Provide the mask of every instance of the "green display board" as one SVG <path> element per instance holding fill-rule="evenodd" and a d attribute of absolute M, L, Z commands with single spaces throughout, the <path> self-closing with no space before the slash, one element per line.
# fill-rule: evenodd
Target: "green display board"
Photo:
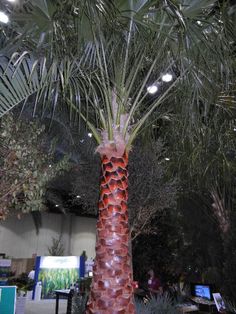
<path fill-rule="evenodd" d="M 0 286 L 0 313 L 3 314 L 15 314 L 16 293 L 16 287 L 14 286 Z"/>
<path fill-rule="evenodd" d="M 74 256 L 42 256 L 37 258 L 36 267 L 36 281 L 41 282 L 42 288 L 42 299 L 50 299 L 56 296 L 54 292 L 56 290 L 69 289 L 71 284 L 74 285 L 79 278 L 80 270 L 80 257 Z"/>

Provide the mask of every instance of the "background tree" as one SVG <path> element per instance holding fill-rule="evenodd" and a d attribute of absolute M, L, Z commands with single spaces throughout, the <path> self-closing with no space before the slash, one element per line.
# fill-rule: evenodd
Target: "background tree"
<path fill-rule="evenodd" d="M 228 108 L 221 107 L 204 118 L 198 123 L 198 127 L 194 129 L 194 133 L 190 132 L 182 125 L 177 121 L 172 123 L 173 132 L 171 134 L 172 160 L 178 159 L 177 163 L 173 162 L 174 171 L 179 174 L 180 180 L 187 190 L 192 191 L 199 191 L 199 194 L 202 194 L 202 199 L 211 209 L 220 227 L 223 236 L 226 234 L 229 227 L 229 214 L 233 205 L 234 185 L 234 180 L 232 175 L 235 171 L 236 142 L 235 139 L 235 109 L 228 106 Z M 173 141 L 173 137 L 177 138 L 180 134 L 184 134 L 181 142 Z M 232 95 L 227 98 L 229 103 L 233 104 L 235 97 Z M 178 164 L 179 170 L 175 169 Z"/>
<path fill-rule="evenodd" d="M 190 279 L 194 272 L 204 280 L 216 284 L 223 293 L 232 299 L 236 299 L 233 293 L 235 284 L 234 275 L 235 269 L 231 266 L 233 257 L 230 251 L 234 244 L 234 235 L 235 231 L 234 224 L 235 200 L 235 160 L 236 156 L 235 143 L 235 98 L 234 83 L 232 83 L 231 90 L 219 94 L 216 103 L 212 103 L 210 111 L 206 113 L 199 107 L 200 118 L 190 130 L 188 123 L 184 124 L 180 122 L 181 118 L 177 114 L 173 120 L 168 122 L 168 132 L 165 138 L 169 145 L 170 167 L 181 183 L 179 209 L 184 238 L 182 248 L 178 252 L 187 258 L 178 260 Z M 192 225 L 193 214 L 201 212 L 201 222 L 196 216 Z M 192 260 L 184 248 L 190 252 L 196 251 Z M 195 227 L 195 223 L 199 220 L 198 231 Z M 187 215 L 191 207 L 191 218 Z M 186 262 L 191 266 L 191 270 L 187 267 Z M 202 237 L 208 239 L 203 242 Z M 181 136 L 182 140 L 178 141 Z"/>
<path fill-rule="evenodd" d="M 61 236 L 60 234 L 58 238 L 56 238 L 52 237 L 52 242 L 51 246 L 48 246 L 48 254 L 46 255 L 55 256 L 63 256 L 64 254 L 64 249 Z"/>
<path fill-rule="evenodd" d="M 29 121 L 17 120 L 10 114 L 1 119 L 0 132 L 1 145 L 0 148 L 0 162 L 1 166 L 0 175 L 0 211 L 2 220 L 9 215 L 18 215 L 19 218 L 22 213 L 26 213 L 36 211 L 40 211 L 45 210 L 44 199 L 47 183 L 53 178 L 59 174 L 64 170 L 68 170 L 70 166 L 66 157 L 59 162 L 55 163 L 53 148 L 49 151 L 45 145 L 45 130 L 43 126 L 34 121 Z"/>

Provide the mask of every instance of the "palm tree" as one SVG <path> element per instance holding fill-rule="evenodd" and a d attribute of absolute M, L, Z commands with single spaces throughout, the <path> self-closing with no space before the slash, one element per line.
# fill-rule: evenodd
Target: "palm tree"
<path fill-rule="evenodd" d="M 10 59 L 4 58 L 1 64 L 0 85 L 0 116 L 23 102 L 23 107 L 32 102 L 32 96 L 35 95 L 33 106 L 33 114 L 55 113 L 58 108 L 68 113 L 73 121 L 83 119 L 98 143 L 97 151 L 101 157 L 101 177 L 95 267 L 87 313 L 135 313 L 132 282 L 132 264 L 130 252 L 130 240 L 127 203 L 128 197 L 128 166 L 129 154 L 136 138 L 144 128 L 162 121 L 170 121 L 176 106 L 180 107 L 184 118 L 193 123 L 198 113 L 199 103 L 206 112 L 224 86 L 226 90 L 231 77 L 231 58 L 229 45 L 230 31 L 230 19 L 227 19 L 224 6 L 220 7 L 217 1 L 209 0 L 193 1 L 189 0 L 179 1 L 164 0 L 160 1 L 143 0 L 117 1 L 84 1 L 83 6 L 80 1 L 72 0 L 65 6 L 49 10 L 45 1 L 41 1 L 41 12 L 50 20 L 52 10 L 51 32 L 44 32 L 43 38 L 31 53 L 32 35 L 40 29 L 35 26 L 35 20 L 30 24 L 30 28 L 20 37 L 23 44 L 20 54 L 14 53 Z M 29 1 L 22 10 L 26 8 L 26 15 L 31 18 L 36 9 L 39 14 L 39 8 L 35 1 Z M 154 95 L 150 95 L 147 88 L 150 84 L 158 92 Z M 182 104 L 176 103 L 175 94 L 182 94 Z M 165 78 L 163 83 L 163 74 L 169 74 Z M 52 45 L 47 45 L 49 39 Z M 52 1 L 47 2 L 52 5 Z"/>
<path fill-rule="evenodd" d="M 171 168 L 174 173 L 178 172 L 180 180 L 185 188 L 185 194 L 187 189 L 191 194 L 195 195 L 198 193 L 197 197 L 203 201 L 212 211 L 216 221 L 220 228 L 222 237 L 225 238 L 230 226 L 230 214 L 233 210 L 234 204 L 235 185 L 234 180 L 236 147 L 235 146 L 235 113 L 234 108 L 236 103 L 234 86 L 232 86 L 232 90 L 221 94 L 216 104 L 216 108 L 212 108 L 207 114 L 201 113 L 201 118 L 196 122 L 197 126 L 190 130 L 178 119 L 172 122 L 172 127 L 167 129 L 170 131 L 166 136 L 166 141 L 169 141 L 171 149 L 168 153 L 172 161 L 178 159 L 178 162 L 172 163 Z M 181 141 L 176 140 L 181 136 Z"/>

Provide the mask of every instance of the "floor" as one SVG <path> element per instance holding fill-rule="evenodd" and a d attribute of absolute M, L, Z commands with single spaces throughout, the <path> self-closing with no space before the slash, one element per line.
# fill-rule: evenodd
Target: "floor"
<path fill-rule="evenodd" d="M 26 303 L 25 314 L 54 314 L 55 312 L 55 300 L 42 300 L 40 301 L 27 301 Z M 63 299 L 59 301 L 59 313 L 57 314 L 66 314 L 66 312 L 67 300 L 63 300 Z"/>

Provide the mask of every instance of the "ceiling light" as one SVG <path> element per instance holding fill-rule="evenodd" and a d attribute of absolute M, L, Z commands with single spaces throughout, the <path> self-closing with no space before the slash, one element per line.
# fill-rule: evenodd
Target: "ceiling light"
<path fill-rule="evenodd" d="M 81 196 L 79 195 L 77 195 L 76 198 L 81 198 Z"/>
<path fill-rule="evenodd" d="M 56 203 L 55 207 L 59 207 L 58 203 L 57 205 Z"/>
<path fill-rule="evenodd" d="M 5 24 L 9 22 L 9 18 L 4 12 L 0 11 L 0 22 L 5 23 Z"/>
<path fill-rule="evenodd" d="M 16 2 L 16 0 L 6 0 L 9 2 Z"/>
<path fill-rule="evenodd" d="M 170 158 L 165 158 L 166 161 L 170 161 Z"/>
<path fill-rule="evenodd" d="M 155 84 L 152 85 L 148 87 L 147 88 L 147 92 L 150 94 L 155 94 L 158 90 L 158 86 Z"/>
<path fill-rule="evenodd" d="M 172 81 L 173 77 L 173 75 L 168 73 L 162 76 L 162 81 L 164 82 L 168 82 Z"/>
<path fill-rule="evenodd" d="M 92 133 L 88 133 L 88 135 L 91 139 L 92 135 L 93 137 Z"/>

